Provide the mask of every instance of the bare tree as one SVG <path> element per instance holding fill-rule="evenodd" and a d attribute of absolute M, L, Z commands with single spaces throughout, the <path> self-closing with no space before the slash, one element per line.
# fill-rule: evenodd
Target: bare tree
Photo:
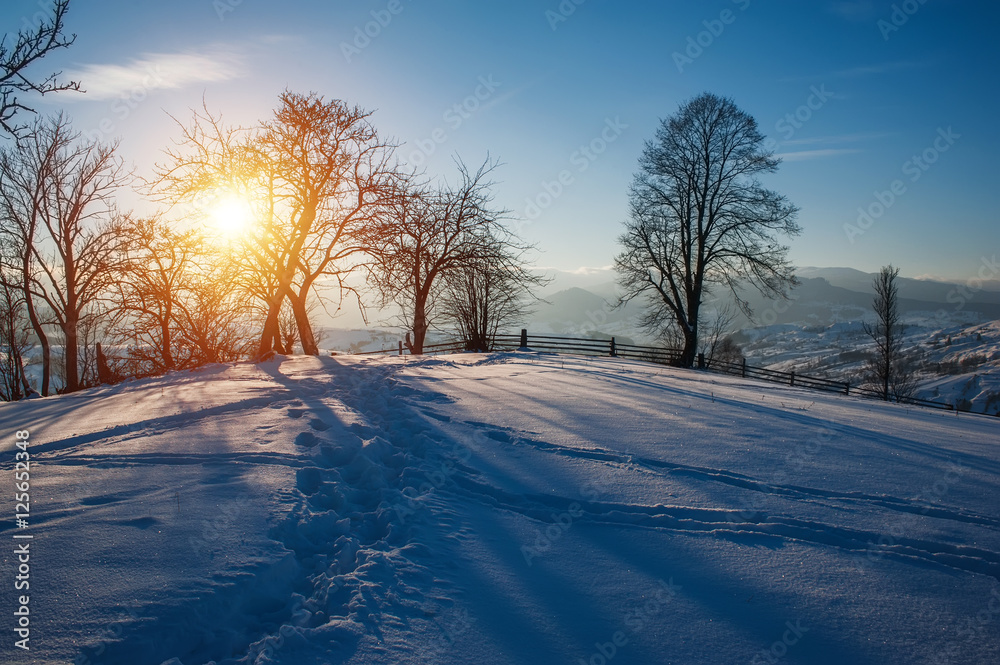
<path fill-rule="evenodd" d="M 210 363 L 236 360 L 249 356 L 255 323 L 247 292 L 241 285 L 237 267 L 228 251 L 207 241 L 201 231 L 175 229 L 160 218 L 131 220 L 119 229 L 124 257 L 119 266 L 121 280 L 114 286 L 112 332 L 111 338 L 118 346 L 129 345 L 124 361 L 127 374 L 133 376 L 157 375 L 173 369 L 186 369 Z"/>
<path fill-rule="evenodd" d="M 900 270 L 890 265 L 882 268 L 872 281 L 875 292 L 873 303 L 876 319 L 874 323 L 863 322 L 864 331 L 874 342 L 875 350 L 867 362 L 864 377 L 882 399 L 887 401 L 891 398 L 904 399 L 911 396 L 915 385 L 912 372 L 905 366 L 902 350 L 904 328 L 902 323 L 898 303 L 898 288 L 896 281 Z"/>
<path fill-rule="evenodd" d="M 153 375 L 190 366 L 193 350 L 178 346 L 177 325 L 182 319 L 183 298 L 201 255 L 201 240 L 194 231 L 176 232 L 159 218 L 130 220 L 116 229 L 120 239 L 122 256 L 119 262 L 119 278 L 112 286 L 113 316 L 110 322 L 113 343 L 129 345 L 130 373 L 134 376 Z"/>
<path fill-rule="evenodd" d="M 775 171 L 780 162 L 765 146 L 755 119 L 738 108 L 731 99 L 705 93 L 683 104 L 676 114 L 662 121 L 654 140 L 646 144 L 630 193 L 630 218 L 619 241 L 624 249 L 615 259 L 624 293 L 621 304 L 643 295 L 649 304 L 642 325 L 658 335 L 669 325 L 677 325 L 684 339 L 681 364 L 692 365 L 698 349 L 700 315 L 703 298 L 717 285 L 730 289 L 743 312 L 751 314 L 748 302 L 738 296 L 747 285 L 772 298 L 787 297 L 787 290 L 795 281 L 786 248 L 779 243 L 778 235 L 794 236 L 801 231 L 795 220 L 797 209 L 784 197 L 760 185 L 758 175 Z"/>
<path fill-rule="evenodd" d="M 239 240 L 248 258 L 243 264 L 265 288 L 267 309 L 256 355 L 261 358 L 280 343 L 280 315 L 283 302 L 288 299 L 298 328 L 298 338 L 305 354 L 318 355 L 318 348 L 309 318 L 308 305 L 321 276 L 334 276 L 343 288 L 342 276 L 350 267 L 349 258 L 363 249 L 354 240 L 359 229 L 371 222 L 376 207 L 390 190 L 396 166 L 391 162 L 392 146 L 380 139 L 370 120 L 371 113 L 337 100 L 327 101 L 314 94 L 302 95 L 285 91 L 271 120 L 246 130 L 226 128 L 209 113 L 195 115 L 192 125 L 185 129 L 180 149 L 170 149 L 166 166 L 161 166 L 153 186 L 161 199 L 171 203 L 192 202 L 215 190 L 226 189 L 245 199 L 253 210 L 254 223 Z"/>
<path fill-rule="evenodd" d="M 407 343 L 412 354 L 422 354 L 426 337 L 437 313 L 438 298 L 445 287 L 445 278 L 469 264 L 471 258 L 488 255 L 488 245 L 505 234 L 501 221 L 508 211 L 492 209 L 492 183 L 488 178 L 497 165 L 488 159 L 473 173 L 459 161 L 459 183 L 454 186 L 443 185 L 438 188 L 407 186 L 384 209 L 379 224 L 368 228 L 366 246 L 373 259 L 370 265 L 372 280 L 382 297 L 383 305 L 392 302 L 399 306 L 412 336 Z"/>
<path fill-rule="evenodd" d="M 0 280 L 0 401 L 17 401 L 33 392 L 24 369 L 24 355 L 30 347 L 29 338 L 30 328 L 24 316 L 24 307 L 23 294 L 16 285 L 18 280 L 10 278 L 5 274 Z M 7 268 L 0 266 L 0 270 L 6 272 Z"/>
<path fill-rule="evenodd" d="M 112 280 L 112 268 L 118 240 L 111 221 L 117 216 L 112 201 L 115 191 L 128 181 L 129 175 L 115 154 L 116 146 L 82 142 L 64 115 L 37 121 L 32 130 L 18 145 L 0 151 L 0 209 L 4 236 L 14 244 L 22 262 L 22 289 L 34 332 L 41 342 L 43 354 L 43 395 L 48 391 L 50 352 L 45 326 L 55 325 L 64 337 L 65 391 L 74 391 L 80 388 L 79 335 L 81 320 L 91 314 Z"/>
<path fill-rule="evenodd" d="M 466 342 L 467 350 L 485 352 L 492 350 L 496 334 L 506 326 L 523 323 L 526 316 L 531 313 L 531 304 L 535 300 L 534 291 L 551 281 L 542 275 L 529 269 L 525 256 L 532 248 L 509 236 L 501 238 L 490 237 L 466 243 L 473 250 L 463 262 L 443 277 L 445 288 L 442 296 L 441 319 L 456 328 Z"/>
<path fill-rule="evenodd" d="M 27 70 L 52 51 L 70 46 L 75 40 L 76 34 L 66 37 L 63 33 L 65 16 L 69 7 L 69 0 L 56 0 L 49 9 L 51 13 L 34 27 L 20 30 L 14 38 L 7 33 L 0 42 L 0 126 L 11 135 L 19 136 L 24 128 L 15 124 L 15 118 L 19 111 L 34 113 L 33 109 L 19 99 L 18 93 L 33 93 L 41 95 L 53 92 L 79 89 L 79 82 L 60 82 L 58 72 L 41 79 L 30 76 Z"/>
<path fill-rule="evenodd" d="M 704 337 L 705 341 L 702 352 L 710 366 L 718 353 L 723 362 L 728 362 L 733 353 L 732 342 L 724 343 L 729 339 L 727 335 L 737 316 L 737 312 L 731 303 L 727 302 L 720 306 L 716 302 L 716 308 L 707 326 L 707 333 Z M 724 350 L 727 359 L 723 360 L 719 352 Z"/>
<path fill-rule="evenodd" d="M 232 287 L 238 280 L 233 265 L 222 263 L 205 266 L 190 280 L 180 313 L 181 321 L 178 328 L 179 344 L 193 350 L 192 366 L 223 362 L 231 362 L 250 357 L 253 353 L 261 322 L 253 318 L 247 303 L 246 292 Z"/>

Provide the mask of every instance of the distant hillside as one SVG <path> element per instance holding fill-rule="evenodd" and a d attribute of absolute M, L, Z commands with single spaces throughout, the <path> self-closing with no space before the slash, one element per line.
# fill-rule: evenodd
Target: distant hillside
<path fill-rule="evenodd" d="M 964 297 L 971 303 L 1000 305 L 1000 291 L 995 280 L 977 284 L 965 285 L 939 281 L 915 279 L 901 276 L 897 280 L 901 298 L 917 301 L 925 301 L 948 304 L 954 307 L 956 299 Z M 799 268 L 796 273 L 801 279 L 821 278 L 833 285 L 853 291 L 869 294 L 873 293 L 872 282 L 874 275 L 849 268 Z"/>

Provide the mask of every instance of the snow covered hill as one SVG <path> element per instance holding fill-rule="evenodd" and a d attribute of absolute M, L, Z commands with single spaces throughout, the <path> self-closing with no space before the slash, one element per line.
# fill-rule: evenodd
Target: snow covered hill
<path fill-rule="evenodd" d="M 420 358 L 279 358 L 269 363 L 215 367 L 55 398 L 0 405 L 5 519 L 0 525 L 4 663 L 146 665 L 384 663 L 995 663 L 1000 653 L 1000 419 L 924 410 L 613 359 L 527 353 Z M 15 620 L 16 543 L 30 542 L 30 652 L 13 647 Z M 13 525 L 15 430 L 30 431 L 31 511 L 27 529 Z"/>
<path fill-rule="evenodd" d="M 903 360 L 914 372 L 916 383 L 915 397 L 957 405 L 960 409 L 1000 416 L 1000 321 L 971 324 L 943 321 L 931 316 L 910 316 L 905 318 Z M 865 332 L 860 320 L 824 325 L 774 325 L 745 331 L 739 336 L 749 363 L 781 371 L 790 371 L 857 384 L 861 382 L 868 354 L 874 351 L 874 343 Z"/>

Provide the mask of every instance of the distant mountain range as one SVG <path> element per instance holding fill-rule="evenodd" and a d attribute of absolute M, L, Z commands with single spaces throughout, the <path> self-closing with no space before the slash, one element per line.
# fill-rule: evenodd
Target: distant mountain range
<path fill-rule="evenodd" d="M 770 301 L 749 288 L 741 295 L 749 302 L 754 313 L 754 321 L 739 314 L 731 327 L 741 328 L 775 324 L 823 325 L 871 317 L 873 275 L 849 268 L 804 268 L 796 272 L 802 284 L 793 290 L 790 301 Z M 535 331 L 572 335 L 613 334 L 638 339 L 647 338 L 641 329 L 642 304 L 634 301 L 623 308 L 614 307 L 618 292 L 615 282 L 602 282 L 583 288 L 575 286 L 549 293 L 528 322 L 528 327 Z M 1000 320 L 1000 290 L 981 289 L 978 284 L 959 284 L 899 277 L 900 308 L 904 315 L 936 315 L 943 318 L 972 321 Z M 711 319 L 713 312 L 732 302 L 730 294 L 719 292 L 716 299 L 706 301 L 704 313 Z M 564 274 L 557 277 L 554 283 L 568 283 L 569 277 Z"/>

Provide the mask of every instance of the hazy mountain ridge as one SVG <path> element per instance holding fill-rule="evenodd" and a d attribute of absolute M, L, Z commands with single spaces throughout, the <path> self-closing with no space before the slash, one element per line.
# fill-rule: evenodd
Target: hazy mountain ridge
<path fill-rule="evenodd" d="M 730 326 L 751 364 L 835 379 L 858 385 L 871 341 L 864 333 L 862 321 L 873 319 L 871 281 L 873 276 L 853 269 L 807 268 L 799 272 L 801 282 L 788 301 L 770 301 L 752 293 L 744 293 L 754 312 L 754 322 L 739 314 Z M 906 354 L 919 379 L 918 396 L 991 413 L 1000 412 L 1000 292 L 976 288 L 972 285 L 900 278 L 900 308 L 906 323 Z M 599 333 L 630 337 L 642 342 L 654 342 L 640 327 L 641 303 L 632 303 L 622 309 L 612 307 L 616 299 L 613 282 L 586 288 L 572 287 L 547 296 L 528 326 L 532 331 L 589 336 Z M 702 330 L 714 319 L 714 312 L 732 300 L 721 298 L 706 302 Z"/>

